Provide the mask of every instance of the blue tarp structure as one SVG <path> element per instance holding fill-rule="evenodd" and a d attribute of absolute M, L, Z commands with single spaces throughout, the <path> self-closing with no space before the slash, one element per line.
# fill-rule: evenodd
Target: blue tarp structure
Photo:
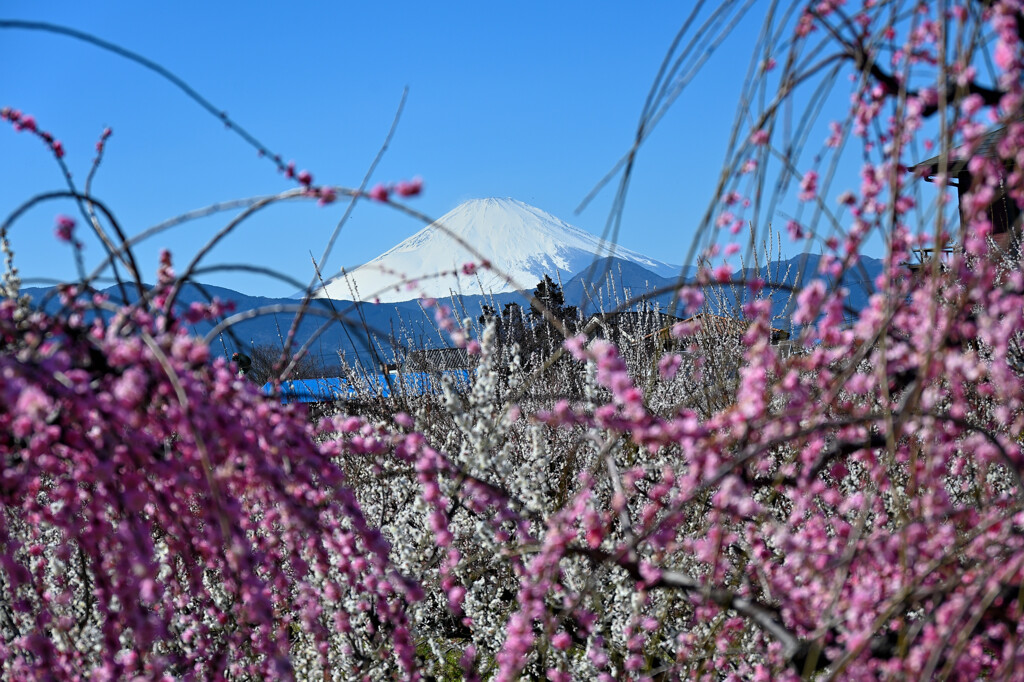
<path fill-rule="evenodd" d="M 356 400 L 362 397 L 373 396 L 390 397 L 393 391 L 397 395 L 414 396 L 440 393 L 442 377 L 447 379 L 457 391 L 467 391 L 470 385 L 472 374 L 469 370 L 446 370 L 438 373 L 426 372 L 403 372 L 385 377 L 381 374 L 368 374 L 353 383 L 347 379 L 338 377 L 330 378 L 290 380 L 281 383 L 280 394 L 282 403 L 300 402 L 305 403 L 314 403 Z M 264 394 L 272 396 L 275 392 L 273 382 L 268 382 L 261 387 Z"/>
<path fill-rule="evenodd" d="M 331 402 L 355 398 L 356 393 L 346 380 L 341 378 L 325 378 L 321 379 L 313 379 L 291 380 L 282 382 L 280 388 L 281 399 L 283 403 L 297 402 L 306 403 Z M 274 395 L 274 386 L 272 382 L 268 382 L 262 386 L 263 393 L 267 395 Z"/>

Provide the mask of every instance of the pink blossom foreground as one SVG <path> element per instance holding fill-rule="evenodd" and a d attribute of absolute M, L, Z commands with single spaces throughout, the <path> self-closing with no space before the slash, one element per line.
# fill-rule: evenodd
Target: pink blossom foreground
<path fill-rule="evenodd" d="M 816 3 L 795 13 L 782 50 L 759 65 L 761 75 L 775 73 L 809 77 L 834 61 L 854 75 L 848 119 L 829 125 L 819 156 L 785 156 L 794 141 L 774 127 L 781 108 L 761 100 L 704 227 L 726 241 L 758 213 L 766 168 L 783 157 L 788 175 L 786 233 L 824 253 L 820 270 L 793 291 L 795 336 L 788 349 L 773 345 L 772 284 L 757 276 L 742 281 L 710 246 L 697 282 L 678 291 L 682 307 L 697 313 L 724 284 L 744 290 L 741 337 L 693 321 L 673 326 L 664 354 L 571 334 L 557 355 L 534 362 L 502 344 L 494 323 L 476 329 L 433 301 L 439 326 L 480 359 L 473 387 L 374 415 L 338 415 L 312 427 L 305 412 L 264 397 L 166 311 L 179 283 L 165 255 L 156 289 L 135 306 L 115 308 L 98 298 L 86 304 L 67 288 L 59 314 L 38 313 L 16 298 L 16 275 L 8 262 L 0 322 L 0 672 L 7 679 L 643 679 L 1019 679 L 1024 669 L 1024 454 L 1024 272 L 1014 231 L 997 234 L 994 204 L 1024 206 L 1023 7 L 1015 0 L 955 4 L 941 17 L 930 4 Z M 853 316 L 840 286 L 870 239 L 885 244 L 886 266 L 865 309 Z M 832 197 L 828 155 L 848 144 L 864 153 L 860 187 Z M 981 62 L 946 47 L 952 36 L 987 35 L 993 78 L 980 74 Z M 959 160 L 974 178 L 958 210 L 941 208 L 945 177 Z M 4 109 L 15 131 L 37 135 L 60 161 L 66 150 L 29 115 Z M 416 180 L 366 192 L 380 203 L 421 191 Z M 296 176 L 303 198 L 337 197 L 305 170 Z M 919 145 L 941 155 L 931 184 L 923 183 Z M 916 249 L 954 247 L 910 272 Z M 77 250 L 75 222 L 62 216 L 58 236 Z M 836 56 L 816 63 L 816 38 Z M 218 313 L 216 306 L 190 310 L 190 318 Z M 922 196 L 940 207 L 922 212 Z"/>

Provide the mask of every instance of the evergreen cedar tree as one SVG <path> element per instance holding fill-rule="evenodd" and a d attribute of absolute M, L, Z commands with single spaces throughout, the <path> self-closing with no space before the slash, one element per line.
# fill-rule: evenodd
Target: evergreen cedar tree
<path fill-rule="evenodd" d="M 524 314 L 522 307 L 517 302 L 506 303 L 499 315 L 493 306 L 484 305 L 477 321 L 482 325 L 494 321 L 498 342 L 506 346 L 518 344 L 522 356 L 527 363 L 538 353 L 551 352 L 559 345 L 564 336 L 545 316 L 544 309 L 572 333 L 577 329 L 578 309 L 574 306 L 565 306 L 563 288 L 546 273 L 534 288 L 529 313 Z"/>

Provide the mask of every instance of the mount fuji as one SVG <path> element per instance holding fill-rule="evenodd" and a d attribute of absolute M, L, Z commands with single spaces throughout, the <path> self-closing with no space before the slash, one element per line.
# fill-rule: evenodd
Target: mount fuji
<path fill-rule="evenodd" d="M 540 209 L 510 198 L 488 198 L 467 201 L 388 251 L 366 263 L 329 281 L 316 295 L 336 299 L 351 300 L 354 289 L 363 301 L 399 302 L 417 298 L 421 292 L 436 298 L 448 297 L 452 292 L 468 295 L 505 293 L 532 288 L 544 275 L 572 277 L 599 259 L 612 256 L 664 277 L 678 277 L 681 267 L 652 259 L 633 251 L 610 244 Z M 461 245 L 458 240 L 472 246 L 494 269 L 480 268 L 472 275 L 462 274 L 462 266 L 467 263 L 480 264 L 481 259 Z M 497 271 L 507 273 L 513 283 L 500 276 Z M 415 280 L 415 286 L 406 286 L 405 280 Z"/>

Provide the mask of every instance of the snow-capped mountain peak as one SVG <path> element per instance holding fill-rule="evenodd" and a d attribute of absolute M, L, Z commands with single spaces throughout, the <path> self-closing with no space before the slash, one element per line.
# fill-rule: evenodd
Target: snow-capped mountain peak
<path fill-rule="evenodd" d="M 611 254 L 664 276 L 678 275 L 679 267 L 651 259 L 638 253 L 603 242 L 598 238 L 542 210 L 512 198 L 488 198 L 467 201 L 378 257 L 348 272 L 347 277 L 338 277 L 327 283 L 318 295 L 350 300 L 350 283 L 354 282 L 362 299 L 389 302 L 404 301 L 417 297 L 421 291 L 432 297 L 446 297 L 452 292 L 470 295 L 508 292 L 532 287 L 546 274 L 568 278 L 591 264 L 594 260 Z M 480 268 L 470 276 L 461 272 L 466 263 L 480 264 L 482 260 L 488 260 L 494 268 Z M 402 283 L 403 279 L 416 279 L 416 285 L 413 289 Z M 477 251 L 476 256 L 461 244 L 460 240 Z M 513 282 L 508 282 L 498 271 L 506 273 Z"/>

